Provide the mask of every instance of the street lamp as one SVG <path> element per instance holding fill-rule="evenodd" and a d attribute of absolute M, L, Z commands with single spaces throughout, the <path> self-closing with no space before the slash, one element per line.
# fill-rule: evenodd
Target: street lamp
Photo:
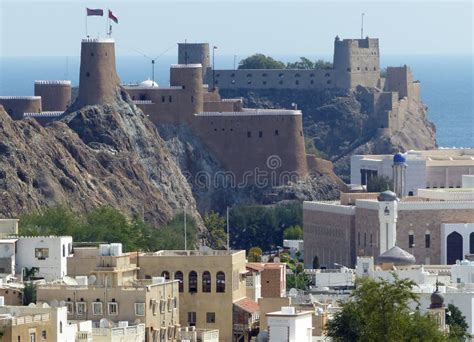
<path fill-rule="evenodd" d="M 213 46 L 213 53 L 212 60 L 213 76 L 213 89 L 215 89 L 215 51 L 217 48 L 217 46 Z"/>

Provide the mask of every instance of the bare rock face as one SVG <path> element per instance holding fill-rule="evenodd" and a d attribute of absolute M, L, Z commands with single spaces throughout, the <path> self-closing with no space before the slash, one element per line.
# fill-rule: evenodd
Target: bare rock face
<path fill-rule="evenodd" d="M 200 228 L 203 228 L 190 187 L 173 159 L 155 127 L 131 101 L 121 89 L 117 89 L 117 102 L 110 105 L 89 106 L 72 111 L 63 119 L 43 127 L 33 119 L 13 121 L 0 105 L 0 215 L 4 217 L 16 217 L 22 213 L 60 204 L 68 206 L 79 211 L 86 211 L 98 206 L 107 205 L 123 210 L 126 214 L 143 216 L 145 220 L 157 226 L 164 224 L 172 218 L 176 212 L 186 206 L 188 210 L 196 219 Z"/>

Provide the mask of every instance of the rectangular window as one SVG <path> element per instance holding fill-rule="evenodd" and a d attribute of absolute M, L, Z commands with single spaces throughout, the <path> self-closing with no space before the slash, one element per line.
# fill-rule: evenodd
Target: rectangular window
<path fill-rule="evenodd" d="M 251 131 L 248 131 L 247 133 L 247 137 L 250 138 L 251 136 Z"/>
<path fill-rule="evenodd" d="M 74 307 L 73 302 L 66 302 L 67 312 L 67 314 L 71 315 L 74 314 Z"/>
<path fill-rule="evenodd" d="M 172 96 L 169 96 L 169 101 L 171 104 L 172 100 Z"/>
<path fill-rule="evenodd" d="M 77 302 L 76 305 L 76 314 L 79 315 L 85 315 L 87 311 L 87 307 L 85 302 Z"/>
<path fill-rule="evenodd" d="M 102 315 L 103 313 L 102 306 L 102 302 L 94 302 L 93 301 L 92 306 L 93 315 Z"/>
<path fill-rule="evenodd" d="M 157 315 L 158 305 L 157 300 L 152 300 L 152 309 L 153 315 Z"/>
<path fill-rule="evenodd" d="M 213 312 L 207 312 L 206 317 L 206 322 L 209 323 L 215 323 L 215 313 Z"/>
<path fill-rule="evenodd" d="M 162 103 L 166 102 L 165 101 L 165 96 L 162 96 Z"/>
<path fill-rule="evenodd" d="M 49 256 L 49 248 L 35 248 L 35 257 L 40 260 L 44 260 L 48 258 Z"/>
<path fill-rule="evenodd" d="M 32 342 L 36 342 L 36 336 L 35 332 L 31 332 L 33 333 L 30 333 L 30 337 L 29 341 Z"/>
<path fill-rule="evenodd" d="M 135 303 L 135 315 L 138 316 L 145 316 L 145 303 Z"/>
<path fill-rule="evenodd" d="M 430 248 L 430 234 L 426 234 L 425 237 L 425 248 Z"/>
<path fill-rule="evenodd" d="M 195 326 L 196 322 L 196 312 L 188 312 L 188 324 L 192 326 Z"/>
<path fill-rule="evenodd" d="M 162 299 L 161 301 L 160 299 L 160 313 L 165 313 L 166 307 L 166 300 Z"/>
<path fill-rule="evenodd" d="M 259 131 L 259 138 L 262 138 L 263 136 L 263 131 Z"/>
<path fill-rule="evenodd" d="M 47 337 L 47 331 L 45 330 L 44 329 L 41 333 L 41 335 L 42 339 L 46 339 Z"/>
<path fill-rule="evenodd" d="M 360 232 L 358 232 L 358 245 L 360 246 L 361 245 L 361 241 Z"/>
<path fill-rule="evenodd" d="M 414 247 L 414 235 L 410 234 L 409 236 L 408 247 L 410 248 Z"/>
<path fill-rule="evenodd" d="M 111 303 L 108 303 L 108 314 L 111 315 L 118 315 L 118 303 L 113 302 L 109 302 Z"/>

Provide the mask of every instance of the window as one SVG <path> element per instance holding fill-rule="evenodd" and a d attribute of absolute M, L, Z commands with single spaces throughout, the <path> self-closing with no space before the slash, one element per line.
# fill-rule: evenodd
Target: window
<path fill-rule="evenodd" d="M 169 101 L 171 104 L 172 100 L 172 96 L 169 96 Z"/>
<path fill-rule="evenodd" d="M 35 248 L 35 257 L 39 260 L 46 260 L 49 256 L 49 248 Z"/>
<path fill-rule="evenodd" d="M 314 84 L 314 80 L 311 80 L 310 83 L 312 86 Z"/>
<path fill-rule="evenodd" d="M 431 239 L 430 232 L 428 229 L 425 233 L 425 248 L 430 248 L 431 243 Z"/>
<path fill-rule="evenodd" d="M 413 191 L 409 191 L 408 196 L 414 196 L 414 195 Z"/>
<path fill-rule="evenodd" d="M 177 271 L 175 274 L 175 280 L 178 280 L 179 282 L 179 292 L 183 292 L 184 291 L 183 282 L 183 273 L 181 271 Z"/>
<path fill-rule="evenodd" d="M 42 339 L 46 339 L 47 337 L 47 332 L 48 331 L 44 330 L 41 332 L 41 337 Z"/>
<path fill-rule="evenodd" d="M 191 271 L 189 274 L 188 278 L 189 280 L 189 287 L 188 289 L 190 293 L 196 293 L 197 291 L 197 274 L 195 271 Z"/>
<path fill-rule="evenodd" d="M 66 256 L 65 245 L 62 245 L 62 254 L 64 258 Z"/>
<path fill-rule="evenodd" d="M 29 338 L 29 342 L 35 342 L 36 340 L 36 333 L 34 332 L 32 332 L 28 335 L 30 336 Z"/>
<path fill-rule="evenodd" d="M 108 305 L 108 314 L 111 315 L 118 315 L 118 303 L 113 302 L 109 302 Z"/>
<path fill-rule="evenodd" d="M 84 302 L 77 302 L 76 305 L 76 314 L 79 315 L 85 315 L 87 310 L 86 303 Z"/>
<path fill-rule="evenodd" d="M 265 85 L 267 84 L 267 81 L 263 81 L 262 84 Z"/>
<path fill-rule="evenodd" d="M 253 82 L 249 80 L 248 82 L 247 80 L 247 84 L 249 84 L 249 85 Z"/>
<path fill-rule="evenodd" d="M 209 293 L 211 292 L 211 275 L 209 271 L 205 271 L 204 273 L 203 271 L 202 282 L 202 292 Z"/>
<path fill-rule="evenodd" d="M 152 307 L 152 311 L 153 315 L 157 315 L 157 311 L 158 305 L 157 300 L 153 299 L 151 302 Z"/>
<path fill-rule="evenodd" d="M 248 78 L 252 77 L 252 73 L 251 75 L 250 73 L 245 76 Z"/>
<path fill-rule="evenodd" d="M 331 80 L 327 80 L 327 84 L 331 84 Z"/>
<path fill-rule="evenodd" d="M 296 80 L 295 83 L 295 85 L 299 85 L 299 80 Z"/>
<path fill-rule="evenodd" d="M 247 137 L 250 138 L 251 136 L 251 131 L 248 131 L 247 133 Z"/>
<path fill-rule="evenodd" d="M 165 101 L 165 96 L 162 96 L 162 103 L 166 102 Z"/>
<path fill-rule="evenodd" d="M 224 272 L 220 271 L 216 273 L 216 292 L 220 293 L 224 293 L 225 291 L 225 276 Z"/>
<path fill-rule="evenodd" d="M 283 83 L 282 79 L 281 81 L 280 79 L 279 84 L 282 85 Z"/>
<path fill-rule="evenodd" d="M 188 324 L 191 326 L 195 326 L 196 324 L 196 312 L 188 312 Z"/>
<path fill-rule="evenodd" d="M 174 329 L 176 328 L 173 326 L 169 326 L 168 329 L 168 338 L 169 340 L 173 339 L 173 338 L 175 334 Z"/>
<path fill-rule="evenodd" d="M 414 246 L 414 235 L 413 231 L 409 231 L 408 242 L 408 248 L 413 248 Z"/>
<path fill-rule="evenodd" d="M 275 130 L 274 134 L 275 136 L 279 136 L 279 131 L 277 130 Z"/>
<path fill-rule="evenodd" d="M 135 315 L 138 316 L 145 316 L 145 303 L 135 303 Z"/>
<path fill-rule="evenodd" d="M 368 233 L 364 232 L 364 246 L 367 246 L 367 234 Z"/>
<path fill-rule="evenodd" d="M 191 97 L 191 101 L 193 104 L 194 100 L 194 97 L 192 95 Z"/>
<path fill-rule="evenodd" d="M 170 273 L 168 271 L 164 271 L 161 273 L 161 277 L 163 277 L 167 280 L 171 279 L 170 278 Z"/>
<path fill-rule="evenodd" d="M 262 138 L 263 136 L 263 131 L 259 131 L 259 138 Z"/>
<path fill-rule="evenodd" d="M 63 332 L 63 324 L 64 323 L 60 322 L 60 334 L 64 333 Z"/>
<path fill-rule="evenodd" d="M 86 72 L 86 77 L 90 77 L 90 73 L 88 72 Z"/>
<path fill-rule="evenodd" d="M 213 312 L 207 312 L 206 315 L 206 323 L 215 323 L 215 313 Z"/>
<path fill-rule="evenodd" d="M 71 315 L 74 314 L 74 307 L 73 302 L 66 302 L 67 312 L 67 314 Z"/>
<path fill-rule="evenodd" d="M 101 315 L 103 314 L 102 303 L 103 302 L 97 301 L 92 303 L 92 307 L 93 315 Z"/>
<path fill-rule="evenodd" d="M 360 246 L 361 245 L 361 241 L 360 232 L 358 232 L 358 245 Z"/>
<path fill-rule="evenodd" d="M 160 301 L 160 313 L 165 313 L 166 309 L 166 300 L 162 299 Z"/>

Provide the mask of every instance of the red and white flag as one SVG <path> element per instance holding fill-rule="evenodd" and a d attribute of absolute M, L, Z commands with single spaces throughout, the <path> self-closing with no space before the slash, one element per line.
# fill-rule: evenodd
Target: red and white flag
<path fill-rule="evenodd" d="M 117 17 L 113 14 L 111 10 L 108 10 L 108 15 L 109 19 L 110 19 L 116 23 L 118 24 L 118 17 Z"/>
<path fill-rule="evenodd" d="M 92 9 L 86 8 L 87 16 L 103 16 L 103 10 L 101 9 Z"/>

